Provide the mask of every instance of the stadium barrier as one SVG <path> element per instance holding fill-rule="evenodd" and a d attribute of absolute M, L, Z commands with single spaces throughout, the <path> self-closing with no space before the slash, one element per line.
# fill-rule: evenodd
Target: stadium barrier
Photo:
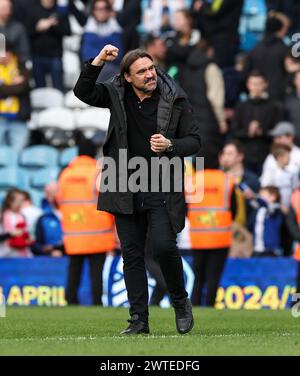
<path fill-rule="evenodd" d="M 284 309 L 290 307 L 295 290 L 296 270 L 296 262 L 291 259 L 283 258 L 269 259 L 228 259 L 221 283 L 219 288 L 215 308 L 220 309 L 260 309 L 264 308 L 273 309 Z M 31 305 L 46 306 L 66 306 L 65 289 L 68 261 L 66 257 L 59 259 L 42 257 L 31 259 L 0 259 L 0 296 L 4 295 L 7 306 L 27 306 Z M 128 306 L 127 297 L 123 276 L 122 259 L 118 256 L 109 256 L 106 260 L 103 273 L 103 279 L 104 289 L 103 302 L 105 306 Z M 88 263 L 84 267 L 81 286 L 79 292 L 80 303 L 84 305 L 91 305 L 90 294 L 90 285 L 88 269 Z M 191 256 L 184 256 L 183 260 L 187 292 L 191 293 L 194 281 L 194 276 L 191 266 Z M 155 285 L 155 281 L 149 277 L 149 293 L 150 297 Z M 170 305 L 166 296 L 162 303 L 163 308 Z"/>

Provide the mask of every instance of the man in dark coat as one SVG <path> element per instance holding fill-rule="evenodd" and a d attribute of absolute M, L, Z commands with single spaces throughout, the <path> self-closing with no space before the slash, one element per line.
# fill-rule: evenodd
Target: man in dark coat
<path fill-rule="evenodd" d="M 114 172 L 107 174 L 108 180 L 113 177 L 119 181 L 115 188 L 103 190 L 106 170 L 102 172 L 98 209 L 110 212 L 115 215 L 117 230 L 120 239 L 124 264 L 124 275 L 130 306 L 130 325 L 121 333 L 128 334 L 149 333 L 148 318 L 148 289 L 144 258 L 144 250 L 146 235 L 149 226 L 152 242 L 153 256 L 158 260 L 169 291 L 171 302 L 175 310 L 177 332 L 188 333 L 193 327 L 192 307 L 184 286 L 182 261 L 176 245 L 176 234 L 184 228 L 186 210 L 182 178 L 179 191 L 171 184 L 177 182 L 178 170 L 182 173 L 183 157 L 198 153 L 200 146 L 200 132 L 185 93 L 181 90 L 169 76 L 154 67 L 152 57 L 143 50 L 132 50 L 125 55 L 120 66 L 120 74 L 106 82 L 95 85 L 98 76 L 105 62 L 115 60 L 118 54 L 118 49 L 110 44 L 103 48 L 95 59 L 87 63 L 74 89 L 75 96 L 90 105 L 110 108 L 111 114 L 106 140 L 103 146 L 104 161 L 109 159 L 114 162 L 116 169 L 106 169 Z M 171 164 L 171 158 L 181 161 L 181 166 L 171 170 L 167 179 L 165 174 L 159 173 L 154 177 L 151 170 L 151 183 L 147 184 L 147 189 L 136 183 L 130 188 L 129 180 L 138 172 L 129 166 L 135 157 L 141 158 L 149 164 L 156 160 L 167 160 Z M 154 192 L 152 184 L 159 177 L 159 189 Z M 171 183 L 168 192 L 163 188 L 166 180 Z M 124 190 L 124 175 L 126 185 Z"/>

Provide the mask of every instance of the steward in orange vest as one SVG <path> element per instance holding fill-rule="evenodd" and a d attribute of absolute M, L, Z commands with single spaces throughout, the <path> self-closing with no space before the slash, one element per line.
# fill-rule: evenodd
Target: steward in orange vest
<path fill-rule="evenodd" d="M 232 231 L 231 227 L 233 222 L 231 208 L 231 199 L 234 187 L 234 180 L 227 174 L 220 170 L 207 169 L 203 171 L 198 171 L 196 174 L 203 177 L 198 181 L 204 181 L 204 196 L 202 201 L 188 204 L 188 217 L 190 224 L 190 236 L 192 249 L 207 249 L 226 248 L 230 247 L 232 239 Z"/>
<path fill-rule="evenodd" d="M 293 257 L 297 262 L 298 267 L 297 278 L 297 293 L 300 293 L 300 188 L 299 188 L 293 192 L 291 196 L 291 204 L 289 212 L 286 219 L 288 228 L 291 235 L 295 242 L 295 246 L 294 250 Z"/>
<path fill-rule="evenodd" d="M 229 175 L 218 169 L 204 169 L 196 172 L 197 180 L 204 185 L 203 200 L 192 203 L 188 203 L 188 217 L 190 229 L 190 241 L 193 254 L 193 266 L 195 277 L 192 299 L 193 304 L 200 305 L 202 301 L 202 294 L 205 284 L 207 289 L 205 306 L 214 306 L 217 291 L 228 253 L 232 240 L 232 233 L 233 213 L 236 203 L 233 178 Z"/>
<path fill-rule="evenodd" d="M 59 188 L 58 201 L 60 210 L 62 214 L 62 225 L 64 233 L 64 243 L 66 252 L 70 257 L 66 295 L 66 299 L 69 304 L 78 304 L 78 298 L 77 294 L 79 286 L 84 259 L 88 258 L 90 266 L 90 271 L 92 291 L 92 302 L 96 305 L 102 304 L 102 273 L 106 252 L 114 250 L 115 246 L 114 221 L 114 217 L 109 213 L 97 211 L 97 197 L 98 193 L 96 185 L 97 172 L 96 167 L 97 161 L 93 158 L 96 153 L 96 148 L 94 144 L 87 140 L 83 140 L 79 146 L 79 157 L 75 158 L 61 174 L 58 182 Z"/>
<path fill-rule="evenodd" d="M 64 242 L 67 255 L 101 253 L 113 250 L 115 247 L 114 224 L 114 218 L 111 214 L 97 210 L 97 198 L 98 192 L 96 189 L 96 160 L 87 156 L 79 156 L 71 162 L 71 163 L 62 173 L 59 179 L 59 208 L 62 214 L 62 222 L 64 233 Z"/>

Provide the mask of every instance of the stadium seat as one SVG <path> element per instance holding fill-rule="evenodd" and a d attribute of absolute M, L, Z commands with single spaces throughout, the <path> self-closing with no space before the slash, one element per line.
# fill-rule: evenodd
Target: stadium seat
<path fill-rule="evenodd" d="M 17 153 L 13 147 L 4 145 L 1 145 L 0 150 L 0 168 L 3 167 L 10 167 L 17 166 L 18 157 Z"/>
<path fill-rule="evenodd" d="M 59 161 L 59 165 L 64 168 L 65 167 L 78 155 L 78 148 L 76 147 L 70 147 L 72 148 L 67 148 L 62 151 L 60 155 Z"/>
<path fill-rule="evenodd" d="M 36 111 L 40 111 L 47 108 L 55 107 L 59 107 L 63 106 L 63 101 L 64 97 L 62 92 L 57 89 L 49 87 L 46 87 L 42 88 L 38 88 L 31 90 L 30 94 L 32 109 Z"/>
<path fill-rule="evenodd" d="M 73 92 L 73 90 L 71 90 L 65 94 L 64 100 L 64 104 L 67 108 L 76 110 L 85 109 L 89 106 L 83 102 L 76 97 Z"/>
<path fill-rule="evenodd" d="M 37 146 L 32 146 L 28 147 L 22 151 L 20 157 L 19 161 L 19 165 L 28 169 L 35 169 L 45 167 L 56 167 L 58 164 L 58 160 L 59 152 L 54 148 L 50 146 L 44 145 L 39 145 Z"/>
<path fill-rule="evenodd" d="M 32 188 L 37 189 L 44 189 L 45 185 L 46 185 L 52 182 L 56 182 L 58 178 L 59 172 L 59 168 L 57 167 L 51 167 L 53 168 L 49 168 L 41 169 L 37 171 L 33 171 L 30 175 L 30 184 Z"/>
<path fill-rule="evenodd" d="M 83 134 L 85 138 L 91 139 L 97 144 L 103 144 L 105 139 L 108 128 L 110 116 L 110 112 L 109 109 L 103 108 L 88 108 L 76 114 L 76 127 L 79 132 Z"/>
<path fill-rule="evenodd" d="M 63 53 L 64 78 L 64 85 L 65 87 L 70 89 L 74 87 L 78 79 L 80 72 L 81 68 L 80 67 L 80 60 L 77 52 L 74 52 L 66 50 Z"/>
<path fill-rule="evenodd" d="M 60 147 L 73 146 L 75 143 L 74 136 L 74 132 L 75 124 L 73 111 L 69 109 L 56 107 L 56 108 L 47 109 L 40 112 L 38 122 L 38 129 L 43 133 L 44 139 L 46 143 L 56 147 Z"/>
<path fill-rule="evenodd" d="M 27 172 L 22 169 L 16 167 L 13 167 L 9 168 L 1 168 L 0 171 L 0 190 L 3 191 L 13 188 L 17 188 L 21 189 L 26 190 L 29 188 L 30 179 L 28 174 L 27 173 Z"/>

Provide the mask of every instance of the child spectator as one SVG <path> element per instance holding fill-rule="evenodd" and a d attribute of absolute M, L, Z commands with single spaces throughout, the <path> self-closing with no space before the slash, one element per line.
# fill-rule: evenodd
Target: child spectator
<path fill-rule="evenodd" d="M 35 236 L 35 230 L 36 224 L 39 218 L 42 214 L 43 213 L 41 209 L 35 206 L 32 201 L 31 197 L 29 193 L 25 191 L 22 192 L 23 196 L 23 201 L 22 205 L 21 212 L 25 219 L 30 235 L 34 240 Z"/>
<path fill-rule="evenodd" d="M 30 257 L 31 253 L 29 248 L 32 243 L 27 227 L 24 217 L 21 213 L 21 209 L 24 198 L 22 191 L 15 189 L 11 189 L 7 194 L 4 200 L 2 207 L 2 224 L 4 232 L 11 232 L 17 229 L 21 230 L 20 234 L 9 239 L 6 244 L 7 250 L 5 257 Z"/>
<path fill-rule="evenodd" d="M 281 255 L 281 243 L 280 234 L 283 218 L 280 205 L 280 196 L 279 189 L 274 186 L 266 186 L 260 189 L 258 197 L 255 199 L 251 200 L 251 204 L 256 209 L 254 213 L 252 222 L 250 226 L 253 236 L 253 246 L 254 248 L 253 257 L 261 257 L 270 256 L 272 257 Z"/>

